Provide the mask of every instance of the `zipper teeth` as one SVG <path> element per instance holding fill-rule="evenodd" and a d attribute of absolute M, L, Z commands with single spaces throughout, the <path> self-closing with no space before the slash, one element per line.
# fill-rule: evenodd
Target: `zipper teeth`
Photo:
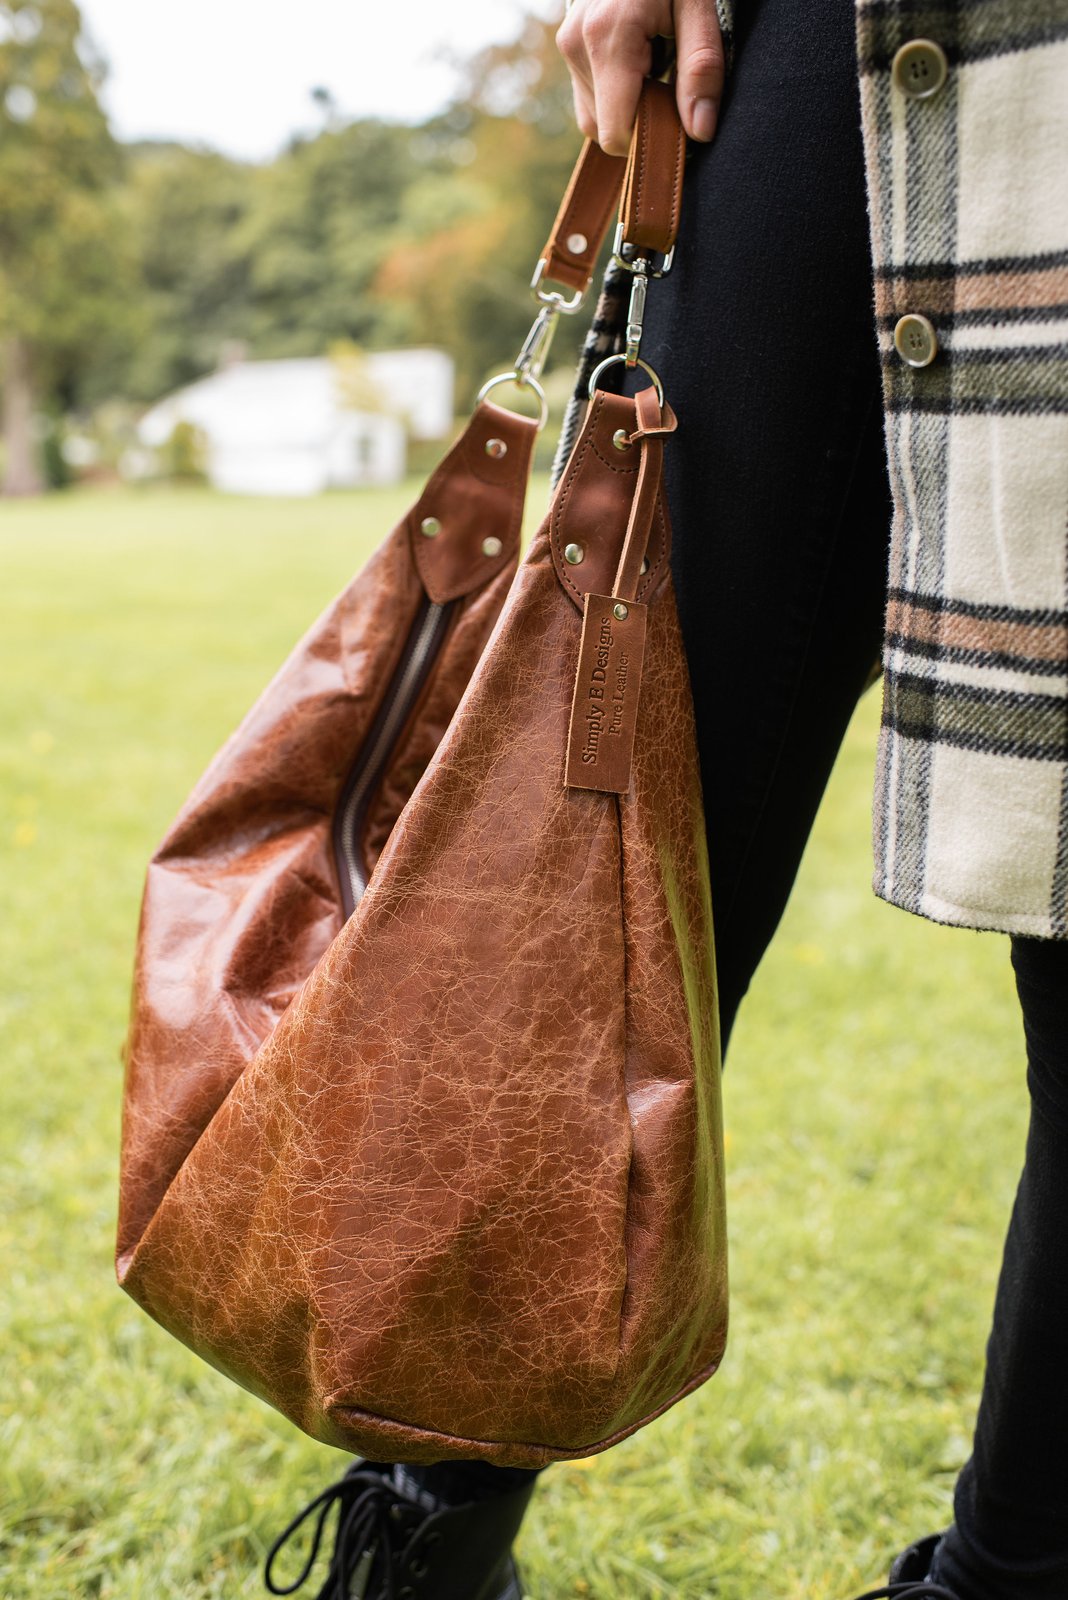
<path fill-rule="evenodd" d="M 340 838 L 354 906 L 358 903 L 367 885 L 368 877 L 358 857 L 353 827 L 361 806 L 378 774 L 382 761 L 407 713 L 413 684 L 417 681 L 428 654 L 440 618 L 446 609 L 446 604 L 429 602 L 400 679 L 392 693 L 388 713 L 381 723 L 375 743 L 363 764 L 359 779 L 352 789 L 341 820 Z"/>

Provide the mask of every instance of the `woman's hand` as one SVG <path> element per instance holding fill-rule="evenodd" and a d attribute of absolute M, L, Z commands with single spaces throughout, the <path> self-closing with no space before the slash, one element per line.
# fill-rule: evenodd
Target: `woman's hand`
<path fill-rule="evenodd" d="M 596 141 L 607 154 L 624 155 L 628 152 L 642 82 L 650 70 L 653 37 L 674 35 L 676 46 L 676 86 L 679 111 L 685 131 L 696 140 L 709 141 L 713 136 L 724 79 L 724 56 L 714 0 L 575 0 L 555 37 L 571 73 L 577 123 L 584 134 Z"/>

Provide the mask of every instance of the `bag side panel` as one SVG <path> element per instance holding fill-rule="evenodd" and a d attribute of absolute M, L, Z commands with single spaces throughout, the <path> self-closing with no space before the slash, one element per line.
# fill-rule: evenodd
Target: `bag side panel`
<path fill-rule="evenodd" d="M 175 1174 L 228 1092 L 338 932 L 343 915 L 330 832 L 341 787 L 374 716 L 423 591 L 412 562 L 408 524 L 402 523 L 307 634 L 201 779 L 150 863 L 141 910 L 125 1083 L 118 1250 L 120 1276 L 129 1254 Z M 425 738 L 438 739 L 484 647 L 514 574 L 509 567 L 465 600 L 430 683 L 434 698 Z M 394 779 L 394 804 L 404 799 Z"/>
<path fill-rule="evenodd" d="M 421 1428 L 481 1438 L 545 1439 L 581 1445 L 599 1428 L 618 1363 L 618 1330 L 626 1266 L 623 1244 L 631 1133 L 623 1091 L 623 961 L 618 807 L 613 797 L 563 789 L 562 766 L 579 619 L 558 586 L 545 540 L 523 567 L 458 717 L 404 815 L 356 912 L 241 1078 L 176 1177 L 136 1252 L 124 1285 L 179 1337 L 311 1430 L 330 1436 L 324 1413 L 352 1406 Z"/>
<path fill-rule="evenodd" d="M 612 1422 L 613 1433 L 662 1408 L 664 1396 L 687 1391 L 695 1374 L 710 1377 L 722 1359 L 727 1329 L 727 1258 L 719 1033 L 707 843 L 688 670 L 670 576 L 655 603 L 647 646 L 647 670 L 657 690 L 640 701 L 632 788 L 621 801 L 627 970 L 627 1093 L 634 1143 L 627 1219 L 628 1281 L 621 1327 L 620 1410 Z"/>
<path fill-rule="evenodd" d="M 554 566 L 554 541 L 563 531 L 550 508 L 436 754 L 389 836 L 358 908 L 223 1102 L 166 1193 L 129 1264 L 124 1286 L 172 1332 L 316 1436 L 377 1459 L 483 1458 L 523 1466 L 604 1448 L 705 1380 L 722 1347 L 725 1301 L 713 971 L 703 830 L 684 663 L 669 586 L 650 597 L 650 641 L 630 796 L 565 789 L 563 771 L 580 617 Z M 610 441 L 630 402 L 608 397 L 590 410 L 598 447 L 585 452 L 576 534 L 622 540 L 630 496 Z"/>

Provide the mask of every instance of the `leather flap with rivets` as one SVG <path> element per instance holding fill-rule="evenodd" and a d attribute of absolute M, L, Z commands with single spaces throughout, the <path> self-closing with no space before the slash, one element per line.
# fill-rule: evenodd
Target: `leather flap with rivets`
<path fill-rule="evenodd" d="M 430 478 L 408 518 L 414 560 L 431 601 L 450 601 L 479 587 L 518 556 L 526 484 L 537 434 L 537 422 L 486 400 L 478 406 L 462 435 Z"/>

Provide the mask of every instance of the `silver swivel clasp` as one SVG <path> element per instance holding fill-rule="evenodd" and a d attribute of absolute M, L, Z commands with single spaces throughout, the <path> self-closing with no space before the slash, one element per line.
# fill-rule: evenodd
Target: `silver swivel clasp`
<path fill-rule="evenodd" d="M 541 308 L 525 339 L 515 363 L 516 382 L 523 384 L 541 377 L 559 320 L 560 306 L 546 303 Z"/>
<path fill-rule="evenodd" d="M 634 265 L 625 339 L 625 365 L 632 370 L 638 363 L 642 338 L 648 283 L 647 261 L 639 256 Z"/>
<path fill-rule="evenodd" d="M 671 270 L 674 257 L 674 248 L 664 256 L 658 267 L 653 265 L 647 253 L 640 252 L 637 247 L 623 239 L 623 224 L 621 220 L 616 227 L 612 253 L 612 261 L 632 275 L 632 281 L 627 320 L 625 348 L 625 364 L 629 369 L 639 365 L 639 360 L 648 287 L 651 280 L 666 276 Z"/>

